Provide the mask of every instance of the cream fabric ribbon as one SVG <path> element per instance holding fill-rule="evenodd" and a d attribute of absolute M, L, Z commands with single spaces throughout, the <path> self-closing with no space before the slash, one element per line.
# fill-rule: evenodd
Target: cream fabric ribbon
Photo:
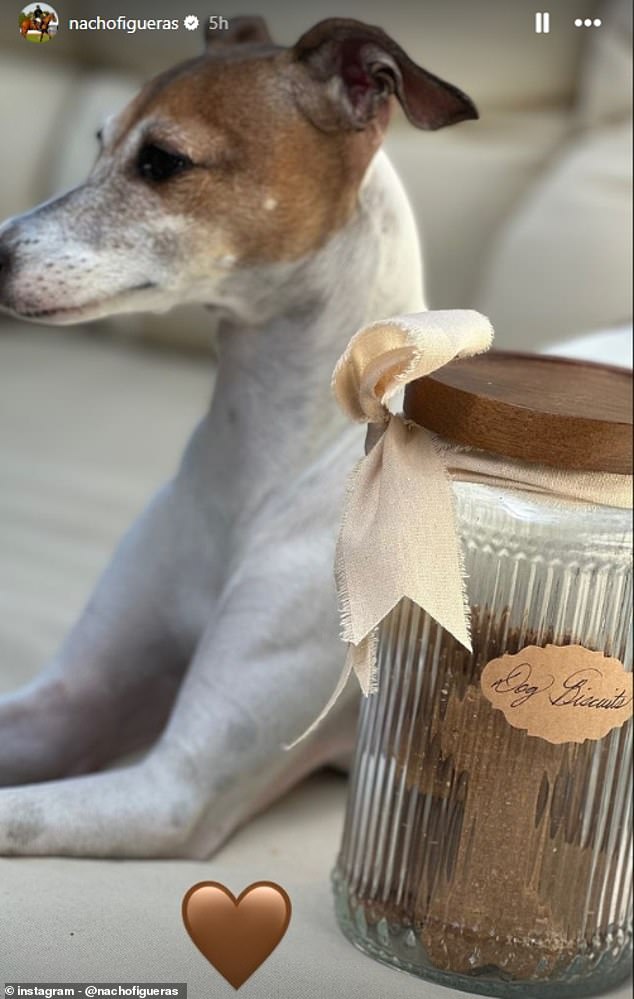
<path fill-rule="evenodd" d="M 342 626 L 341 637 L 349 646 L 342 674 L 328 703 L 310 727 L 288 749 L 313 731 L 333 707 L 354 670 L 364 695 L 376 691 L 376 651 L 379 624 L 404 596 L 410 598 L 471 652 L 470 620 L 461 545 L 455 520 L 451 479 L 478 482 L 596 504 L 632 508 L 632 477 L 627 475 L 566 471 L 493 456 L 486 452 L 451 445 L 424 428 L 390 412 L 386 404 L 407 383 L 432 373 L 455 358 L 471 356 L 489 349 L 494 335 L 488 319 L 473 310 L 450 310 L 400 316 L 371 324 L 354 335 L 335 368 L 332 385 L 339 405 L 353 421 L 370 423 L 365 454 L 351 474 L 336 554 L 335 572 Z"/>

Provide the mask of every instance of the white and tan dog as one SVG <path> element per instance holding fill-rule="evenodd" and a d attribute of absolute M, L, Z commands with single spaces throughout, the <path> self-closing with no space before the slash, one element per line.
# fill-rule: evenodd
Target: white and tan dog
<path fill-rule="evenodd" d="M 350 754 L 358 699 L 354 685 L 322 727 L 289 752 L 281 748 L 302 732 L 330 695 L 342 665 L 332 564 L 346 475 L 363 448 L 358 428 L 349 428 L 330 397 L 330 374 L 351 333 L 373 318 L 422 309 L 421 262 L 413 218 L 399 181 L 380 147 L 395 95 L 413 125 L 430 130 L 478 116 L 466 95 L 416 66 L 383 31 L 351 20 L 330 19 L 312 28 L 290 49 L 275 47 L 259 19 L 237 19 L 231 31 L 211 36 L 206 54 L 157 77 L 102 132 L 99 160 L 84 185 L 5 224 L 0 231 L 0 306 L 18 316 L 61 325 L 125 311 L 163 310 L 182 302 L 202 302 L 222 313 L 217 382 L 211 408 L 195 431 L 176 474 L 125 536 L 85 610 L 55 658 L 33 683 L 0 701 L 0 854 L 206 857 L 240 824 L 308 772 Z M 130 766 L 94 773 L 123 754 L 150 745 L 148 753 Z"/>

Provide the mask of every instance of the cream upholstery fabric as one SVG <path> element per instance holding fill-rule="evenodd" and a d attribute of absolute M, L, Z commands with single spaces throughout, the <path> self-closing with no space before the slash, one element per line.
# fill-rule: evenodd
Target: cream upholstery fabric
<path fill-rule="evenodd" d="M 294 910 L 287 935 L 270 958 L 238 992 L 242 999 L 469 999 L 465 993 L 433 985 L 382 965 L 357 951 L 344 937 L 335 923 L 329 880 L 339 841 L 345 786 L 343 778 L 324 774 L 310 780 L 243 830 L 211 862 L 122 862 L 33 859 L 0 860 L 0 945 L 2 955 L 0 981 L 187 982 L 189 999 L 228 999 L 236 994 L 195 949 L 180 923 L 180 902 L 186 890 L 200 880 L 222 881 L 235 893 L 256 880 L 274 880 L 288 891 Z M 605 999 L 631 999 L 631 982 L 604 995 Z"/>
<path fill-rule="evenodd" d="M 75 332 L 48 331 L 14 323 L 0 332 L 0 693 L 26 681 L 55 647 L 75 616 L 117 538 L 153 488 L 171 472 L 184 438 L 208 396 L 210 375 L 197 359 L 145 350 Z M 193 947 L 180 923 L 180 904 L 184 891 L 199 880 L 220 880 L 236 893 L 255 880 L 275 880 L 288 890 L 295 910 L 287 936 L 270 959 L 239 992 L 244 999 L 421 999 L 458 999 L 465 994 L 433 986 L 383 966 L 356 951 L 341 934 L 335 922 L 328 878 L 337 853 L 345 802 L 346 782 L 340 775 L 322 774 L 305 783 L 236 835 L 210 862 L 159 861 L 135 862 L 52 859 L 0 859 L 0 981 L 186 981 L 191 999 L 225 999 L 234 993 Z M 628 999 L 631 985 L 615 990 L 607 999 Z"/>

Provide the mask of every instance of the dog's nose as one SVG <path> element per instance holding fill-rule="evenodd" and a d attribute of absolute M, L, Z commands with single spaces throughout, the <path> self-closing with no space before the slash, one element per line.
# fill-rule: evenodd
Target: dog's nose
<path fill-rule="evenodd" d="M 0 241 L 0 295 L 5 284 L 10 270 L 11 258 L 11 251 L 4 243 Z"/>
<path fill-rule="evenodd" d="M 5 239 L 0 236 L 0 272 L 3 274 L 8 272 L 11 255 L 11 250 L 6 239 Z"/>

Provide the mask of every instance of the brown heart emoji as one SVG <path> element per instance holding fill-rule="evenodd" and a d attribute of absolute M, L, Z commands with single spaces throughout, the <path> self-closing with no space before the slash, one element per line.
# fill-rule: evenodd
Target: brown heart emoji
<path fill-rule="evenodd" d="M 194 944 L 223 977 L 237 990 L 269 956 L 282 939 L 289 925 L 292 909 L 289 896 L 277 883 L 265 881 L 254 883 L 244 889 L 237 899 L 222 883 L 205 881 L 196 884 L 187 891 L 182 901 L 182 918 L 188 933 Z"/>

